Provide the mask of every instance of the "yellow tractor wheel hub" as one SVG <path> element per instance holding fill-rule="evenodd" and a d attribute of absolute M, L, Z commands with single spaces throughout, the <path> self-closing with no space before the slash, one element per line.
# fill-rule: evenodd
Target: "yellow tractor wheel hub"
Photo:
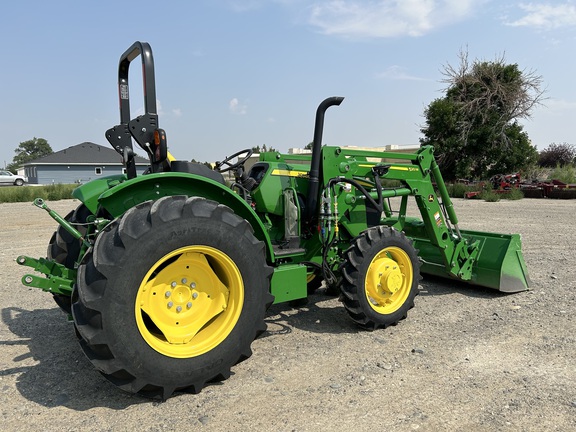
<path fill-rule="evenodd" d="M 159 259 L 146 274 L 138 290 L 135 303 L 135 313 L 138 329 L 145 341 L 156 351 L 169 357 L 180 358 L 195 357 L 210 351 L 223 342 L 235 327 L 241 314 L 244 297 L 244 286 L 240 272 L 231 258 L 220 250 L 207 246 L 195 245 L 175 250 Z"/>
<path fill-rule="evenodd" d="M 374 310 L 380 314 L 389 314 L 394 312 L 400 308 L 408 298 L 413 281 L 413 269 L 412 264 L 408 255 L 403 249 L 396 247 L 387 247 L 382 250 L 374 257 L 369 265 L 365 281 L 365 292 L 368 302 Z"/>

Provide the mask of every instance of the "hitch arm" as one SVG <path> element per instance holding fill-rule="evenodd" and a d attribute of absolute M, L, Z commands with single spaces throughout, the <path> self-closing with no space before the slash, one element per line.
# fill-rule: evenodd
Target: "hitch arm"
<path fill-rule="evenodd" d="M 64 228 L 75 238 L 81 241 L 86 248 L 92 247 L 91 246 L 90 242 L 77 230 L 67 221 L 63 218 L 56 212 L 48 207 L 45 202 L 42 198 L 36 198 L 34 201 L 34 205 L 48 212 L 49 215 L 55 220 Z"/>
<path fill-rule="evenodd" d="M 24 275 L 22 278 L 22 283 L 27 286 L 35 287 L 54 294 L 71 295 L 76 278 L 77 270 L 69 269 L 62 265 L 46 259 L 42 258 L 37 259 L 25 256 L 19 256 L 16 261 L 21 265 L 33 268 L 35 270 L 48 276 L 46 277 L 41 277 L 31 274 Z"/>

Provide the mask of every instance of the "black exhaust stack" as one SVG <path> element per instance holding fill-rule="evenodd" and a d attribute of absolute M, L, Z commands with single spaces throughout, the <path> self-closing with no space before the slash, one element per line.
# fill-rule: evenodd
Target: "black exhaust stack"
<path fill-rule="evenodd" d="M 317 109 L 316 114 L 314 134 L 312 150 L 311 168 L 309 174 L 309 188 L 306 206 L 306 221 L 308 225 L 311 225 L 318 212 L 319 177 L 320 173 L 323 129 L 325 113 L 328 108 L 335 105 L 339 106 L 345 97 L 334 97 L 328 98 L 321 102 Z"/>

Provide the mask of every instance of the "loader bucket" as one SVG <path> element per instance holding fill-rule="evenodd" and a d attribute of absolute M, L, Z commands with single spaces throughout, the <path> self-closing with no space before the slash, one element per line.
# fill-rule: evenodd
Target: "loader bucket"
<path fill-rule="evenodd" d="M 462 236 L 473 241 L 480 240 L 480 251 L 472 269 L 472 278 L 465 282 L 509 293 L 523 291 L 529 288 L 530 282 L 521 249 L 521 239 L 519 234 L 504 234 L 462 230 Z M 415 246 L 422 261 L 421 272 L 425 274 L 431 274 L 436 276 L 454 278 L 446 270 L 441 253 L 436 246 L 432 245 L 428 239 L 412 237 Z"/>

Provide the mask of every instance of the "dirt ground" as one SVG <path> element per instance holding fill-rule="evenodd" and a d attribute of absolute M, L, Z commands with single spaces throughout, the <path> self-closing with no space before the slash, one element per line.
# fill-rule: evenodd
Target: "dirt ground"
<path fill-rule="evenodd" d="M 72 326 L 47 293 L 22 286 L 20 280 L 26 269 L 14 263 L 17 255 L 45 256 L 47 244 L 56 223 L 44 212 L 28 204 L 0 204 L 0 310 L 0 428 L 4 431 L 78 431 L 82 430 L 125 431 L 197 430 L 202 431 L 564 431 L 576 430 L 576 270 L 574 248 L 576 241 L 576 201 L 526 200 L 492 203 L 470 200 L 454 200 L 461 228 L 507 233 L 518 232 L 522 235 L 523 251 L 532 282 L 531 291 L 509 295 L 446 280 L 425 278 L 421 283 L 421 292 L 406 320 L 391 328 L 367 333 L 356 328 L 337 299 L 325 296 L 321 289 L 304 308 L 292 309 L 286 305 L 273 306 L 267 319 L 268 331 L 253 343 L 253 357 L 234 368 L 230 380 L 206 388 L 198 395 L 177 395 L 162 404 L 123 393 L 108 382 L 92 366 L 80 350 Z M 71 199 L 49 204 L 63 215 L 79 204 Z"/>

